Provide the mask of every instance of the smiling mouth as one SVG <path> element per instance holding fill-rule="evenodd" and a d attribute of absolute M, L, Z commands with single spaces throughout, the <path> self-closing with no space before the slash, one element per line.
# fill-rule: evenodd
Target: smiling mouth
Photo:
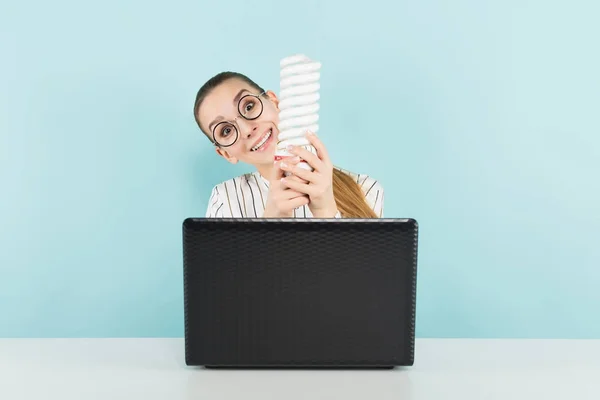
<path fill-rule="evenodd" d="M 250 149 L 251 152 L 260 151 L 269 140 L 272 136 L 272 130 L 271 128 L 258 144 Z"/>

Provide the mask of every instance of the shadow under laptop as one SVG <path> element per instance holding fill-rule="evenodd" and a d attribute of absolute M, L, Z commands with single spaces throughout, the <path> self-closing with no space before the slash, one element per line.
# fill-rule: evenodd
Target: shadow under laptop
<path fill-rule="evenodd" d="M 390 366 L 374 366 L 370 367 L 366 366 L 337 366 L 333 367 L 325 366 L 287 366 L 283 367 L 275 366 L 250 366 L 246 367 L 234 366 L 230 367 L 226 366 L 206 366 L 202 369 L 217 370 L 275 370 L 279 371 L 294 370 L 328 370 L 332 371 L 339 370 L 385 370 L 400 369 L 400 367 Z"/>

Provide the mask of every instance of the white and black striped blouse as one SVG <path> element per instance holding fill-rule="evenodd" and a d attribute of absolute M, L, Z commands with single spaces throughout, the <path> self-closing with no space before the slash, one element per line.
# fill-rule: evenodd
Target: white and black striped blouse
<path fill-rule="evenodd" d="M 220 183 L 213 188 L 209 201 L 206 214 L 206 218 L 261 218 L 264 212 L 270 182 L 257 171 L 239 176 Z M 354 173 L 339 169 L 343 172 L 353 177 L 362 189 L 367 202 L 379 217 L 383 219 L 384 197 L 384 191 L 382 185 L 376 180 L 367 175 Z M 294 210 L 294 218 L 311 218 L 312 214 L 308 206 L 303 206 Z"/>

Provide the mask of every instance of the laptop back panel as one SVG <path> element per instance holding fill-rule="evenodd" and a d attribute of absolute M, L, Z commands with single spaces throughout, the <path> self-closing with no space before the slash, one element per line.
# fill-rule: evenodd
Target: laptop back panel
<path fill-rule="evenodd" d="M 413 364 L 414 360 L 417 254 L 417 222 L 410 219 L 325 220 L 313 219 L 280 220 L 229 219 L 187 219 L 183 226 L 186 364 L 214 367 L 384 367 Z"/>

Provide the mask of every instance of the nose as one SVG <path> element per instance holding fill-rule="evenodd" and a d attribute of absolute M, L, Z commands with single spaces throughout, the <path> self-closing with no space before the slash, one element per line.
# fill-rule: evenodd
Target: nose
<path fill-rule="evenodd" d="M 258 131 L 258 124 L 254 122 L 256 121 L 242 119 L 237 123 L 239 124 L 242 131 L 243 131 L 242 136 L 246 138 L 250 137 Z"/>

